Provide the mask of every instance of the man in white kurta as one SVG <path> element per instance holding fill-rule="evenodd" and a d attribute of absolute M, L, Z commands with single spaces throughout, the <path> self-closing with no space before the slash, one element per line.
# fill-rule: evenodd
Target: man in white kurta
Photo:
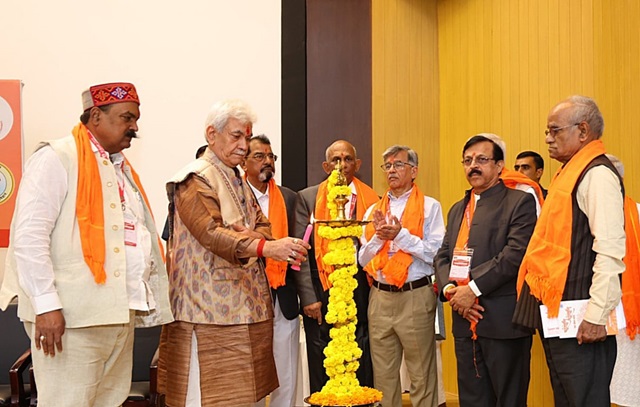
<path fill-rule="evenodd" d="M 120 406 L 128 396 L 131 381 L 134 320 L 140 315 L 139 322 L 147 327 L 172 321 L 168 300 L 167 276 L 153 220 L 138 178 L 121 151 L 129 146 L 138 129 L 139 101 L 134 85 L 126 83 L 96 85 L 83 93 L 83 113 L 71 136 L 41 144 L 27 163 L 18 194 L 3 285 L 0 294 L 0 304 L 3 310 L 16 295 L 19 299 L 18 312 L 31 339 L 34 371 L 38 389 L 38 405 L 43 406 Z"/>

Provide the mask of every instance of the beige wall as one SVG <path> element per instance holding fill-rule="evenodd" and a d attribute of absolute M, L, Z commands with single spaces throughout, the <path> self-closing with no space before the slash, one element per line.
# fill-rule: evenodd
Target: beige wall
<path fill-rule="evenodd" d="M 91 84 L 115 81 L 130 81 L 136 85 L 141 98 L 140 137 L 125 153 L 141 176 L 159 227 L 163 227 L 167 204 L 164 183 L 176 170 L 192 159 L 196 149 L 204 143 L 203 123 L 209 107 L 218 100 L 231 97 L 246 99 L 258 113 L 258 122 L 253 131 L 269 134 L 277 154 L 280 150 L 281 117 L 280 113 L 281 9 L 280 0 L 255 0 L 164 2 L 119 0 L 100 2 L 71 0 L 52 2 L 29 0 L 3 0 L 0 9 L 0 79 L 21 79 L 24 83 L 23 95 L 25 160 L 40 140 L 66 136 L 78 121 L 81 110 L 81 92 Z M 0 278 L 4 268 L 3 260 L 0 264 Z M 4 255 L 4 249 L 0 249 L 0 261 Z"/>
<path fill-rule="evenodd" d="M 438 198 L 440 186 L 439 125 L 439 95 L 437 9 L 435 1 L 415 0 L 394 1 L 382 0 L 372 0 L 372 131 L 373 147 L 372 151 L 373 187 L 380 194 L 387 189 L 385 175 L 379 168 L 384 150 L 394 144 L 406 144 L 415 150 L 419 157 L 419 171 L 416 183 L 425 194 Z"/>

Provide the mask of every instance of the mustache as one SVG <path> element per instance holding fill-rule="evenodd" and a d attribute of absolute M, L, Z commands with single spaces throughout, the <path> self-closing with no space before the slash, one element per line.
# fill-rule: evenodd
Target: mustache
<path fill-rule="evenodd" d="M 471 169 L 473 170 L 469 171 L 468 175 L 469 177 L 475 174 L 478 175 L 482 175 L 482 172 L 480 170 L 476 169 Z"/>
<path fill-rule="evenodd" d="M 139 138 L 139 137 L 136 132 L 137 131 L 132 130 L 128 130 L 125 134 L 125 136 L 133 139 L 134 138 Z"/>

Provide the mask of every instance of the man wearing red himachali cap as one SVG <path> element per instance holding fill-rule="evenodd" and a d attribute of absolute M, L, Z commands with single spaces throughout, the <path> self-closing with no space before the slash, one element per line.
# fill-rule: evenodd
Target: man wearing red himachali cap
<path fill-rule="evenodd" d="M 134 320 L 147 327 L 173 321 L 169 306 L 167 276 L 154 222 L 139 178 L 122 153 L 136 136 L 140 102 L 134 85 L 127 83 L 111 83 L 91 87 L 82 94 L 83 115 L 68 137 L 41 143 L 27 162 L 19 191 L 11 230 L 4 282 L 0 294 L 0 305 L 4 310 L 15 295 L 19 298 L 18 312 L 31 339 L 34 371 L 38 387 L 38 405 L 43 406 L 120 406 L 128 396 L 131 381 Z"/>

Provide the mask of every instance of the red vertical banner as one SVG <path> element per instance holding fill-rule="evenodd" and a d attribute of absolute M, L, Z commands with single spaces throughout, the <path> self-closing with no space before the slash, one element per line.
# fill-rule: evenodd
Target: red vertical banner
<path fill-rule="evenodd" d="M 8 247 L 9 241 L 9 231 L 12 217 L 14 210 L 18 185 L 22 175 L 23 136 L 22 131 L 21 108 L 21 93 L 22 83 L 18 80 L 0 80 L 0 247 Z"/>

